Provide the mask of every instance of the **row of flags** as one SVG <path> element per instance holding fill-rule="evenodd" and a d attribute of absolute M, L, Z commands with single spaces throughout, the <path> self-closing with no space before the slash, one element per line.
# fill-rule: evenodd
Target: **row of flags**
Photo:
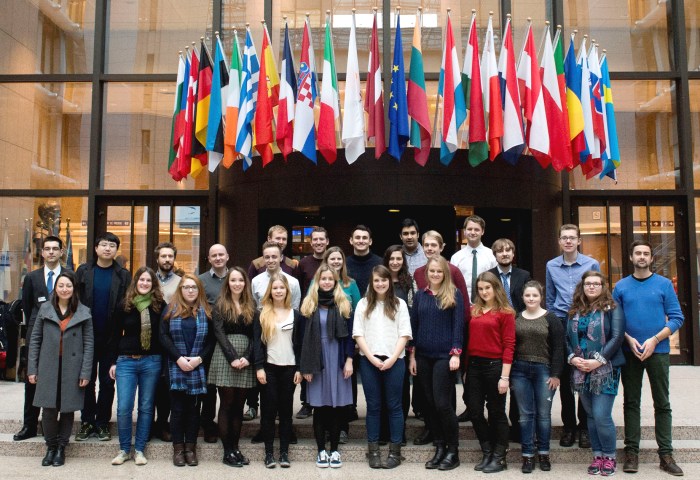
<path fill-rule="evenodd" d="M 343 146 L 349 164 L 364 154 L 367 144 L 374 144 L 375 159 L 386 152 L 398 162 L 409 145 L 413 147 L 415 161 L 425 166 L 432 146 L 440 146 L 440 161 L 448 166 L 458 149 L 468 147 L 468 158 L 472 167 L 499 157 L 514 165 L 524 153 L 532 155 L 543 169 L 552 166 L 556 171 L 571 170 L 579 165 L 587 178 L 608 176 L 615 179 L 620 158 L 608 63 L 605 53 L 601 56 L 595 43 L 588 48 L 585 35 L 576 55 L 573 33 L 566 51 L 560 26 L 553 37 L 547 21 L 538 58 L 532 25 L 529 19 L 524 44 L 516 61 L 510 15 L 505 25 L 499 59 L 495 54 L 493 18 L 490 14 L 482 51 L 479 47 L 475 10 L 472 14 L 462 70 L 454 38 L 449 9 L 437 95 L 436 117 L 430 122 L 421 44 L 422 15 L 419 8 L 412 44 L 407 78 L 404 63 L 400 16 L 397 12 L 388 112 L 384 112 L 384 96 L 376 10 L 372 27 L 364 102 L 361 90 L 354 12 L 349 37 L 344 105 L 341 113 L 330 13 L 326 17 L 321 89 L 318 81 L 309 17 L 304 22 L 299 69 L 295 69 L 286 20 L 281 64 L 278 72 L 267 26 L 263 23 L 262 51 L 258 57 L 248 24 L 242 52 L 239 45 L 238 32 L 234 29 L 232 55 L 228 63 L 217 31 L 213 59 L 202 37 L 200 48 L 180 53 L 168 173 L 177 181 L 199 174 L 206 167 L 212 172 L 222 163 L 227 168 L 240 159 L 245 171 L 259 155 L 264 167 L 272 161 L 274 152 L 280 151 L 285 159 L 295 150 L 316 164 L 318 152 L 330 165 L 336 161 L 338 144 Z M 315 123 L 314 108 L 319 98 L 319 122 Z M 385 139 L 385 119 L 389 120 L 389 139 Z M 442 116 L 438 132 L 437 114 Z"/>

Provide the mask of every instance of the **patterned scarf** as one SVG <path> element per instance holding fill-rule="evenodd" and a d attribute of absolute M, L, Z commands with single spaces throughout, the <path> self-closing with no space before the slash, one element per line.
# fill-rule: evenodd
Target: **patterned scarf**
<path fill-rule="evenodd" d="M 136 295 L 133 300 L 133 304 L 140 313 L 141 327 L 140 332 L 140 343 L 143 350 L 146 351 L 150 350 L 151 342 L 151 322 L 149 308 L 152 302 L 152 291 L 144 295 Z"/>
<path fill-rule="evenodd" d="M 569 321 L 570 328 L 568 333 L 570 344 L 576 357 L 587 359 L 593 359 L 595 354 L 601 351 L 606 342 L 605 331 L 605 312 L 595 311 L 581 318 L 578 313 Z M 587 389 L 594 394 L 600 394 L 605 387 L 613 385 L 614 381 L 612 366 L 609 362 L 588 373 L 582 372 L 574 367 L 571 377 L 571 387 L 573 391 L 579 393 Z M 579 323 L 588 321 L 584 335 L 579 335 Z"/>
<path fill-rule="evenodd" d="M 204 308 L 200 307 L 195 318 L 196 324 L 196 336 L 191 351 L 187 351 L 187 345 L 183 334 L 182 325 L 183 318 L 179 317 L 174 317 L 170 319 L 170 334 L 177 350 L 180 355 L 194 357 L 199 356 L 203 348 L 208 332 L 208 320 L 205 314 Z M 170 359 L 168 361 L 170 376 L 170 390 L 184 391 L 189 395 L 205 394 L 207 390 L 206 381 L 206 374 L 203 363 L 190 372 L 183 372 L 174 360 Z"/>

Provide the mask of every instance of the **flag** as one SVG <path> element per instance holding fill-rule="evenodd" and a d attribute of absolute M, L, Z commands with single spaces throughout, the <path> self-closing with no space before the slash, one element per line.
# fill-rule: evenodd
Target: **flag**
<path fill-rule="evenodd" d="M 293 137 L 293 148 L 301 153 L 313 162 L 317 164 L 316 153 L 316 139 L 314 119 L 314 104 L 317 96 L 315 67 L 310 25 L 308 16 L 305 21 L 302 44 L 295 110 L 295 117 Z"/>
<path fill-rule="evenodd" d="M 234 35 L 232 48 L 231 63 L 229 74 L 229 85 L 227 93 L 225 116 L 224 152 L 223 163 L 224 167 L 229 168 L 239 155 L 236 149 L 236 139 L 237 121 L 239 108 L 241 87 L 242 65 L 237 30 L 234 30 L 233 35 Z"/>
<path fill-rule="evenodd" d="M 9 243 L 7 227 L 6 225 L 4 233 L 2 250 L 0 253 L 0 285 L 6 302 L 9 302 L 9 297 L 12 289 L 11 274 L 11 266 L 9 250 Z"/>
<path fill-rule="evenodd" d="M 438 95 L 443 97 L 443 111 L 440 159 L 444 165 L 449 165 L 459 145 L 458 132 L 466 117 L 466 109 L 461 82 L 457 55 L 449 12 L 447 16 L 446 39 L 443 54 L 438 89 Z"/>
<path fill-rule="evenodd" d="M 501 153 L 502 147 L 501 143 L 504 132 L 502 101 L 495 51 L 493 34 L 492 15 L 490 15 L 488 23 L 485 43 L 481 61 L 482 85 L 482 91 L 484 98 L 485 113 L 488 119 L 488 127 L 487 134 L 489 149 L 489 158 L 492 162 Z"/>
<path fill-rule="evenodd" d="M 320 152 L 329 164 L 334 163 L 337 155 L 336 132 L 336 124 L 340 116 L 339 107 L 339 99 L 335 60 L 333 47 L 330 15 L 327 15 L 325 31 L 323 73 L 323 80 L 321 93 L 319 122 L 318 131 L 318 148 Z"/>
<path fill-rule="evenodd" d="M 601 82 L 605 112 L 604 118 L 606 129 L 606 147 L 602 154 L 603 167 L 600 176 L 601 180 L 605 175 L 617 181 L 616 170 L 620 165 L 620 156 L 615 115 L 607 57 L 604 52 L 600 64 L 601 76 Z"/>
<path fill-rule="evenodd" d="M 592 170 L 593 166 L 591 161 L 594 137 L 593 128 L 591 101 L 590 81 L 591 81 L 586 49 L 586 37 L 585 34 L 579 52 L 577 63 L 580 67 L 581 77 L 581 102 L 583 114 L 583 130 L 585 142 L 585 148 L 580 154 L 580 159 L 582 172 L 586 174 Z"/>
<path fill-rule="evenodd" d="M 577 63 L 574 45 L 574 34 L 571 34 L 570 42 L 564 62 L 564 69 L 566 88 L 566 101 L 568 114 L 569 132 L 572 154 L 571 169 L 580 163 L 580 155 L 585 149 L 583 109 L 581 101 L 582 87 L 581 81 L 582 79 L 581 67 Z"/>
<path fill-rule="evenodd" d="M 189 169 L 184 176 L 188 174 L 196 178 L 203 169 L 203 165 L 206 164 L 206 151 L 204 147 L 196 137 L 196 125 L 200 69 L 201 57 L 193 42 L 192 49 L 192 56 L 190 72 L 190 84 L 191 88 L 189 92 L 192 96 L 191 99 L 188 95 L 189 121 L 186 125 L 186 135 L 189 147 L 185 152 L 188 156 L 187 160 L 183 165 Z"/>
<path fill-rule="evenodd" d="M 66 268 L 72 271 L 75 271 L 73 248 L 72 238 L 70 229 L 70 225 L 68 225 L 66 235 Z"/>
<path fill-rule="evenodd" d="M 201 41 L 201 51 L 199 59 L 200 63 L 199 67 L 195 113 L 195 138 L 193 141 L 193 155 L 203 154 L 203 158 L 199 158 L 201 165 L 205 165 L 208 163 L 206 153 L 206 149 L 209 113 L 211 99 L 212 77 L 212 60 L 208 49 L 203 39 Z M 192 174 L 196 177 L 198 175 Z"/>
<path fill-rule="evenodd" d="M 601 156 L 606 147 L 605 142 L 605 132 L 603 104 L 601 86 L 600 82 L 601 78 L 600 65 L 598 55 L 598 46 L 593 42 L 589 51 L 588 62 L 590 74 L 591 104 L 591 111 L 593 123 L 593 147 L 591 151 L 592 169 L 587 174 L 588 180 L 602 171 L 602 163 Z"/>
<path fill-rule="evenodd" d="M 409 76 L 407 96 L 407 111 L 411 118 L 410 123 L 410 144 L 415 147 L 414 154 L 415 161 L 423 167 L 427 163 L 430 151 L 432 129 L 429 118 L 421 42 L 422 16 L 419 12 L 415 25 L 409 70 Z"/>
<path fill-rule="evenodd" d="M 537 61 L 534 39 L 531 24 L 528 24 L 525 41 L 518 64 L 517 70 L 521 99 L 526 125 L 526 141 L 531 154 L 535 157 L 544 169 L 551 163 L 549 155 L 550 140 L 540 74 L 540 70 Z"/>
<path fill-rule="evenodd" d="M 346 73 L 345 93 L 343 114 L 342 137 L 342 141 L 345 148 L 345 154 L 347 162 L 351 165 L 361 155 L 365 152 L 364 128 L 365 123 L 361 92 L 357 51 L 355 20 L 354 12 L 353 14 L 348 49 L 348 55 Z"/>
<path fill-rule="evenodd" d="M 212 81 L 208 122 L 208 127 L 206 141 L 206 148 L 208 152 L 208 168 L 210 172 L 214 172 L 223 159 L 224 151 L 224 138 L 225 120 L 223 116 L 226 108 L 228 84 L 229 84 L 229 74 L 220 38 L 217 34 L 216 41 Z"/>
<path fill-rule="evenodd" d="M 181 136 L 184 129 L 184 110 L 181 109 L 183 94 L 183 89 L 185 82 L 185 70 L 186 66 L 181 51 L 178 60 L 178 69 L 176 85 L 176 91 L 173 111 L 169 160 L 168 165 L 168 171 L 173 179 L 176 181 L 182 180 L 177 170 L 177 153 L 180 146 Z"/>
<path fill-rule="evenodd" d="M 189 171 L 189 166 L 185 167 L 185 163 L 189 161 L 189 152 L 186 153 L 186 140 L 189 135 L 187 133 L 187 116 L 188 96 L 190 85 L 190 72 L 191 54 L 188 47 L 186 47 L 186 52 L 184 56 L 184 62 L 185 66 L 180 105 L 179 106 L 179 114 L 175 126 L 175 135 L 178 139 L 178 146 L 176 150 L 176 157 L 171 168 L 170 173 L 175 182 L 183 179 Z M 183 173 L 186 169 L 187 173 Z"/>
<path fill-rule="evenodd" d="M 562 109 L 562 122 L 566 141 L 565 142 L 566 155 L 569 156 L 565 159 L 564 168 L 571 170 L 574 166 L 572 159 L 572 147 L 570 141 L 571 136 L 570 131 L 569 115 L 567 101 L 567 92 L 564 63 L 563 44 L 561 26 L 558 26 L 554 41 L 554 60 L 556 68 L 557 80 L 559 91 L 560 104 Z"/>
<path fill-rule="evenodd" d="M 273 128 L 273 107 L 279 102 L 279 78 L 274 61 L 267 26 L 263 24 L 263 38 L 261 50 L 261 58 L 259 76 L 261 82 L 258 86 L 257 95 L 257 103 L 254 120 L 254 132 L 255 148 L 261 155 L 263 168 L 273 160 L 274 153 L 271 146 L 275 139 Z"/>
<path fill-rule="evenodd" d="M 237 122 L 236 135 L 236 151 L 244 156 L 243 170 L 247 170 L 252 164 L 253 122 L 255 116 L 260 67 L 250 29 L 248 26 L 246 29 L 246 37 L 243 56 L 240 97 Z"/>
<path fill-rule="evenodd" d="M 297 81 L 294 66 L 287 22 L 285 20 L 285 25 L 284 48 L 280 71 L 280 94 L 279 105 L 277 115 L 277 128 L 276 137 L 278 146 L 286 162 L 288 155 L 292 152 L 294 109 L 294 105 L 297 95 Z"/>
<path fill-rule="evenodd" d="M 394 52 L 391 73 L 391 89 L 389 103 L 389 113 L 390 133 L 388 150 L 389 154 L 399 162 L 408 142 L 410 132 L 409 131 L 405 73 L 402 42 L 400 24 L 400 14 L 396 14 L 396 26 Z"/>
<path fill-rule="evenodd" d="M 377 14 L 375 10 L 372 33 L 370 40 L 370 47 L 364 109 L 368 114 L 368 123 L 367 136 L 369 141 L 375 140 L 375 158 L 378 160 L 386 149 L 385 142 L 385 129 L 383 91 L 377 28 Z"/>
<path fill-rule="evenodd" d="M 502 157 L 510 164 L 515 165 L 525 149 L 525 144 L 521 112 L 521 106 L 516 73 L 515 58 L 512 34 L 511 19 L 509 15 L 505 29 L 499 59 L 498 71 L 500 83 L 504 128 L 502 146 L 503 150 Z"/>
<path fill-rule="evenodd" d="M 23 261 L 20 274 L 20 286 L 24 286 L 24 280 L 27 274 L 31 272 L 32 268 L 32 259 L 31 242 L 32 238 L 30 229 L 29 224 L 25 218 L 24 238 L 23 247 Z"/>
<path fill-rule="evenodd" d="M 475 167 L 488 158 L 488 144 L 486 140 L 486 128 L 482 89 L 476 19 L 476 14 L 473 12 L 471 21 L 462 75 L 462 81 L 465 105 L 469 112 L 468 140 L 469 144 L 469 163 Z"/>
<path fill-rule="evenodd" d="M 542 92 L 547 120 L 549 139 L 549 150 L 548 155 L 555 171 L 561 171 L 570 164 L 571 155 L 568 131 L 565 131 L 565 112 L 563 108 L 557 69 L 549 26 L 546 27 L 544 41 L 544 47 L 541 60 Z"/>

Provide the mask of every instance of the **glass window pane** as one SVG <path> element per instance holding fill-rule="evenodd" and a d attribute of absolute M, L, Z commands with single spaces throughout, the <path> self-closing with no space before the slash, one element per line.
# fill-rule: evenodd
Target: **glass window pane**
<path fill-rule="evenodd" d="M 86 240 L 88 216 L 87 211 L 87 198 L 83 197 L 0 197 L 0 209 L 3 218 L 0 227 L 2 242 L 7 234 L 10 276 L 0 288 L 0 297 L 9 302 L 20 297 L 20 289 L 23 279 L 26 274 L 42 265 L 40 252 L 43 238 L 49 235 L 57 235 L 66 242 L 67 226 L 70 220 L 73 268 L 85 261 L 87 254 Z M 65 265 L 68 258 L 67 248 L 61 263 Z"/>
<path fill-rule="evenodd" d="M 107 230 L 119 237 L 120 241 L 120 246 L 115 260 L 123 267 L 133 272 L 141 266 L 146 265 L 146 250 L 148 206 L 133 206 L 133 236 L 132 233 L 132 206 L 116 206 L 112 205 L 107 207 Z"/>
<path fill-rule="evenodd" d="M 693 174 L 695 189 L 700 189 L 700 81 L 689 81 L 689 89 L 691 121 L 690 128 L 691 132 L 690 136 L 692 143 Z"/>
<path fill-rule="evenodd" d="M 2 14 L 0 14 L 0 52 L 0 74 L 32 74 L 43 73 L 58 74 L 62 73 L 71 74 L 91 73 L 93 60 L 94 36 L 95 0 L 51 0 L 15 0 L 2 2 Z"/>
<path fill-rule="evenodd" d="M 570 177 L 570 188 L 580 190 L 596 189 L 613 190 L 642 189 L 646 190 L 667 189 L 675 189 L 680 182 L 679 169 L 678 132 L 677 117 L 675 113 L 676 93 L 675 84 L 666 80 L 650 81 L 613 81 L 612 85 L 621 160 L 621 164 L 617 171 L 617 183 L 608 178 L 587 180 L 579 168 L 574 169 Z"/>
<path fill-rule="evenodd" d="M 564 0 L 564 29 L 567 34 L 577 28 L 579 33 L 575 44 L 580 45 L 582 34 L 588 34 L 590 40 L 595 39 L 602 48 L 607 48 L 611 71 L 672 71 L 672 47 L 669 43 L 667 11 L 672 8 L 670 2 L 660 1 L 647 2 L 622 0 L 608 0 L 604 2 L 585 0 Z"/>
<path fill-rule="evenodd" d="M 685 9 L 686 31 L 685 29 L 688 61 L 688 70 L 693 71 L 700 71 L 700 0 L 685 0 L 684 5 Z"/>
<path fill-rule="evenodd" d="M 212 0 L 141 0 L 137 2 L 131 1 L 110 1 L 108 8 L 108 29 L 106 37 L 107 48 L 106 57 L 106 72 L 111 73 L 177 73 L 177 52 L 194 41 L 198 44 L 201 36 L 205 36 L 211 46 Z"/>
<path fill-rule="evenodd" d="M 0 84 L 0 171 L 4 172 L 0 177 L 0 188 L 29 189 L 87 189 L 90 141 L 91 101 L 91 85 L 84 83 L 16 83 L 12 84 Z M 15 168 L 20 164 L 24 168 Z"/>
<path fill-rule="evenodd" d="M 180 274 L 197 272 L 200 249 L 200 231 L 201 233 L 200 217 L 201 207 L 197 206 L 176 206 L 173 210 L 168 206 L 159 206 L 159 242 L 163 242 L 170 241 L 171 210 L 175 213 L 172 232 L 173 243 L 177 249 L 177 255 L 175 265 L 175 270 Z"/>
<path fill-rule="evenodd" d="M 181 182 L 175 182 L 168 173 L 168 165 L 175 87 L 174 83 L 111 83 L 106 85 L 105 117 L 103 127 L 103 150 L 102 154 L 103 176 L 102 183 L 104 189 L 208 189 L 208 172 L 205 168 L 196 179 L 189 178 Z"/>

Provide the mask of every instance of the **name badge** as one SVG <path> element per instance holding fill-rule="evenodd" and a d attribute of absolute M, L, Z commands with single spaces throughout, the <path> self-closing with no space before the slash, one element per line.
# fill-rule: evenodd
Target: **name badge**
<path fill-rule="evenodd" d="M 47 301 L 46 297 L 42 296 L 38 298 L 38 303 L 46 302 Z"/>

